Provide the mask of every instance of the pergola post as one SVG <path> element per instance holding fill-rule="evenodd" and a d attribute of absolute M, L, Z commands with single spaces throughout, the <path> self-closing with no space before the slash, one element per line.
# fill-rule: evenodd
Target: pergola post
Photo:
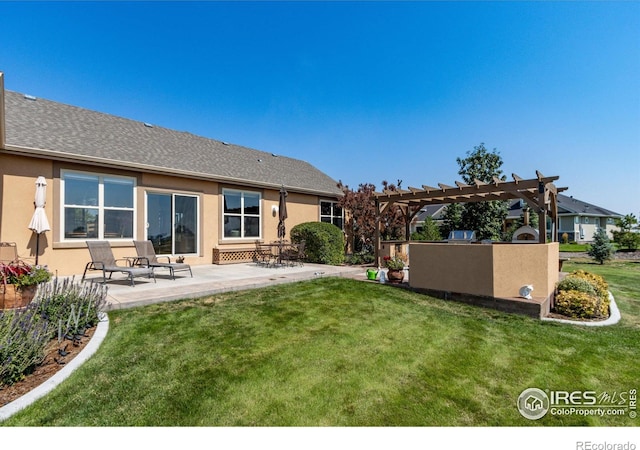
<path fill-rule="evenodd" d="M 375 198 L 375 208 L 376 212 L 375 223 L 375 233 L 374 237 L 375 243 L 375 259 L 376 267 L 381 267 L 380 260 L 380 221 L 381 217 L 380 206 L 379 198 Z"/>

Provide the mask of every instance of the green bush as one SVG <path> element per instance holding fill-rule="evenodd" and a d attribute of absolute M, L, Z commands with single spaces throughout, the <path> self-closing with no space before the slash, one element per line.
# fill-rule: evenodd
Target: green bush
<path fill-rule="evenodd" d="M 571 275 L 566 277 L 558 283 L 557 287 L 558 291 L 577 291 L 585 293 L 592 295 L 597 295 L 594 286 L 586 279 Z"/>
<path fill-rule="evenodd" d="M 329 223 L 319 222 L 306 222 L 293 227 L 290 232 L 291 238 L 294 243 L 299 243 L 304 240 L 305 246 L 306 262 L 314 263 L 337 265 L 344 263 L 344 236 L 342 230 L 334 225 Z"/>
<path fill-rule="evenodd" d="M 558 283 L 557 287 L 558 293 L 555 299 L 555 311 L 570 317 L 581 318 L 604 318 L 609 316 L 609 310 L 610 302 L 607 283 L 602 276 L 579 270 L 573 272 Z"/>
<path fill-rule="evenodd" d="M 43 361 L 46 347 L 52 339 L 58 338 L 59 342 L 66 338 L 74 339 L 78 335 L 83 335 L 87 329 L 97 325 L 106 301 L 106 287 L 99 285 L 79 284 L 70 279 L 61 280 L 57 279 L 41 285 L 33 301 L 25 308 L 20 310 L 0 311 L 0 386 L 10 385 L 20 380 Z"/>
<path fill-rule="evenodd" d="M 621 248 L 626 249 L 630 251 L 634 251 L 640 248 L 640 233 L 637 233 L 629 231 L 613 231 L 614 241 Z"/>

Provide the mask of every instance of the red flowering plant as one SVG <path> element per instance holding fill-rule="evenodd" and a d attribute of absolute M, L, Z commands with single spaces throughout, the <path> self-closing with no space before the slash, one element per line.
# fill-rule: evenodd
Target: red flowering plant
<path fill-rule="evenodd" d="M 385 266 L 389 269 L 396 270 L 402 270 L 405 265 L 405 260 L 404 255 L 398 254 L 392 257 L 390 256 L 384 256 L 383 258 Z"/>
<path fill-rule="evenodd" d="M 35 265 L 30 265 L 22 261 L 14 261 L 9 263 L 0 263 L 0 276 L 2 284 L 12 284 L 19 288 L 36 285 L 40 283 L 46 282 L 51 279 L 51 274 L 46 266 Z"/>

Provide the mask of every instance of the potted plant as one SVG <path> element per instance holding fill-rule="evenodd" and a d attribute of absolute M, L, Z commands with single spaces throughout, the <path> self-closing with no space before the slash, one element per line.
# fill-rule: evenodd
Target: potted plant
<path fill-rule="evenodd" d="M 14 261 L 9 263 L 0 263 L 0 309 L 20 308 L 28 305 L 34 299 L 38 284 L 51 280 L 51 274 L 46 266 L 39 265 L 35 266 L 27 264 L 22 261 Z"/>
<path fill-rule="evenodd" d="M 387 273 L 387 278 L 390 283 L 401 283 L 404 278 L 405 257 L 401 254 L 397 254 L 392 257 L 390 256 L 383 257 L 384 263 L 388 270 Z"/>

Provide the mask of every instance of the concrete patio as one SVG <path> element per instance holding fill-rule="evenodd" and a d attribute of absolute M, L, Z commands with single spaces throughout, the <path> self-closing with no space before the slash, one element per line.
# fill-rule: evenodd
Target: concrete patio
<path fill-rule="evenodd" d="M 366 268 L 358 266 L 333 266 L 317 264 L 307 264 L 303 266 L 270 268 L 259 266 L 253 263 L 242 263 L 223 265 L 202 265 L 192 266 L 193 278 L 190 277 L 188 272 L 178 272 L 174 281 L 170 278 L 168 269 L 155 269 L 156 283 L 152 279 L 142 278 L 135 278 L 135 287 L 131 286 L 125 275 L 114 273 L 112 279 L 107 281 L 106 286 L 108 285 L 107 310 L 127 308 L 186 298 L 194 298 L 226 292 L 265 287 L 280 284 L 332 276 L 366 279 Z M 98 282 L 103 281 L 98 271 L 87 273 L 87 281 Z M 76 276 L 77 281 L 82 276 Z"/>

